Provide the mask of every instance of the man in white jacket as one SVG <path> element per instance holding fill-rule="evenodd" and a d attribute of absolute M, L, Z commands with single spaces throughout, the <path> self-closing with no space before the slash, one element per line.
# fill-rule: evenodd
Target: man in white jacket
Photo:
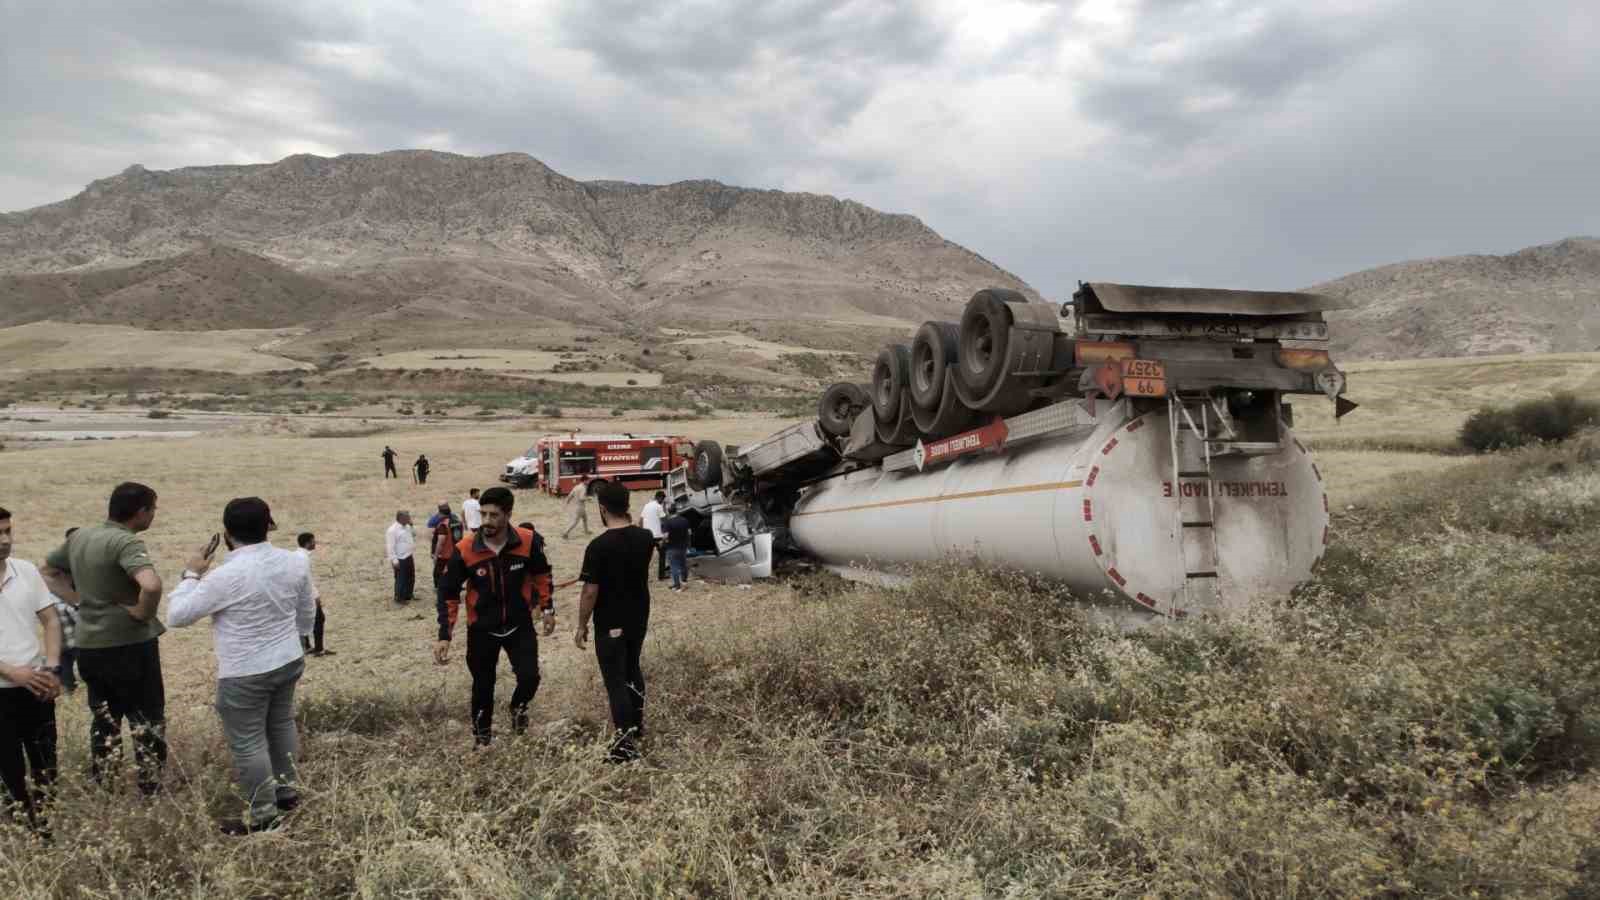
<path fill-rule="evenodd" d="M 267 503 L 256 496 L 231 500 L 224 509 L 223 522 L 230 552 L 225 563 L 210 572 L 212 546 L 190 558 L 179 586 L 170 593 L 168 620 L 173 627 L 185 627 L 211 616 L 218 682 L 216 705 L 233 758 L 236 777 L 248 807 L 241 820 L 223 825 L 226 834 L 242 834 L 274 828 L 299 802 L 295 764 L 298 748 L 293 695 L 305 665 L 299 637 L 312 631 L 316 608 L 308 560 L 293 552 L 272 546 L 266 538 L 273 522 Z"/>

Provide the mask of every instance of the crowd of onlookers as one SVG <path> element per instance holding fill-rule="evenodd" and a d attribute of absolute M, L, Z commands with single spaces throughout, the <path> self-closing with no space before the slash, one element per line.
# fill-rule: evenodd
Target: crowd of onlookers
<path fill-rule="evenodd" d="M 160 792 L 167 749 L 160 639 L 166 628 L 156 611 L 165 596 L 168 625 L 182 628 L 209 618 L 217 667 L 215 704 L 244 804 L 244 814 L 221 825 L 224 833 L 241 834 L 277 828 L 300 803 L 294 697 L 307 657 L 332 655 L 323 642 L 326 617 L 312 570 L 315 534 L 301 532 L 292 551 L 271 544 L 275 524 L 268 502 L 258 497 L 234 498 L 222 509 L 221 530 L 187 560 L 177 583 L 168 591 L 141 536 L 157 518 L 158 495 L 146 486 L 128 481 L 112 490 L 105 523 L 71 530 L 40 566 L 13 557 L 13 514 L 0 507 L 0 768 L 8 797 L 35 830 L 48 836 L 47 813 L 57 769 L 55 703 L 81 679 L 91 716 L 90 778 L 110 790 L 118 784 L 127 723 L 137 784 L 146 795 Z M 539 682 L 537 638 L 555 631 L 554 582 L 543 536 L 528 522 L 512 525 L 515 496 L 503 486 L 471 491 L 458 518 L 444 501 L 427 523 L 437 610 L 436 664 L 448 664 L 453 641 L 464 633 L 472 734 L 479 747 L 491 741 L 499 655 L 508 656 L 515 682 L 508 707 L 512 732 L 523 733 Z M 594 648 L 616 731 L 605 759 L 625 763 L 640 754 L 645 693 L 640 657 L 649 622 L 649 556 L 659 553 L 658 579 L 671 569 L 674 591 L 685 583 L 689 525 L 681 516 L 668 515 L 660 492 L 633 522 L 628 489 L 609 481 L 586 479 L 568 514 L 589 533 L 585 504 L 598 502 L 602 532 L 588 543 L 575 581 L 582 584 L 573 643 L 585 650 L 592 622 Z M 385 535 L 397 603 L 414 600 L 416 537 L 410 515 L 400 510 Z"/>

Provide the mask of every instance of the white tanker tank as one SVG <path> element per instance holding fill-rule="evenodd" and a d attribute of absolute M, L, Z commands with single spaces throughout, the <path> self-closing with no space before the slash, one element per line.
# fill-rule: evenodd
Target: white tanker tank
<path fill-rule="evenodd" d="M 1123 400 L 1098 403 L 1098 416 L 1089 411 L 1087 401 L 1070 401 L 1007 421 L 1071 418 L 1070 424 L 1050 433 L 929 468 L 869 467 L 816 484 L 804 492 L 788 521 L 793 543 L 820 561 L 877 569 L 949 557 L 974 558 L 1059 580 L 1086 599 L 1104 600 L 1109 595 L 1148 616 L 1240 611 L 1255 597 L 1285 594 L 1309 575 L 1325 546 L 1329 513 L 1321 475 L 1304 446 L 1284 429 L 1278 450 L 1268 453 L 1212 456 L 1208 472 L 1202 442 L 1176 405 L 1139 412 Z"/>
<path fill-rule="evenodd" d="M 1287 395 L 1326 395 L 1341 416 L 1355 406 L 1343 398 L 1345 378 L 1316 342 L 1328 340 L 1322 312 L 1344 304 L 1318 295 L 1163 288 L 1086 283 L 1061 312 L 1004 290 L 982 290 L 968 303 L 960 323 L 925 322 L 910 345 L 889 345 L 878 355 L 870 385 L 836 384 L 821 397 L 818 417 L 741 450 L 704 442 L 672 496 L 704 512 L 704 545 L 717 555 L 753 552 L 759 566 L 766 547 L 788 548 L 837 569 L 885 569 L 949 558 L 974 558 L 1050 578 L 1137 620 L 1240 612 L 1264 597 L 1283 596 L 1308 577 L 1328 542 L 1328 503 L 1320 472 L 1304 445 L 1293 436 Z"/>

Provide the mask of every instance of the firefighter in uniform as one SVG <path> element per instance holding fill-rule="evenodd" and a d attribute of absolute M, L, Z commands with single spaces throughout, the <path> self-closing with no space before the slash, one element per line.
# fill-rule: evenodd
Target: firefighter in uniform
<path fill-rule="evenodd" d="M 491 741 L 497 664 L 502 651 L 508 656 L 516 682 L 509 704 L 513 733 L 524 733 L 528 723 L 527 708 L 539 687 L 538 646 L 534 620 L 542 620 L 544 635 L 553 634 L 555 628 L 551 567 L 544 553 L 544 539 L 535 530 L 511 525 L 514 496 L 504 486 L 485 490 L 480 500 L 482 523 L 478 530 L 461 538 L 441 580 L 437 612 L 439 630 L 434 652 L 435 664 L 446 665 L 463 600 L 466 612 L 467 637 L 466 658 L 472 681 L 470 710 L 475 744 L 485 746 Z"/>

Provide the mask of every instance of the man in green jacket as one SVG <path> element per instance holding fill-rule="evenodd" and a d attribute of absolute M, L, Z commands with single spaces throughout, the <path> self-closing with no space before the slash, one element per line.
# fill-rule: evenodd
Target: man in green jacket
<path fill-rule="evenodd" d="M 121 754 L 122 721 L 127 719 L 132 735 L 140 789 L 147 795 L 159 790 L 161 769 L 166 759 L 165 700 L 158 641 L 166 629 L 155 615 L 164 589 L 140 533 L 150 529 L 156 515 L 157 493 L 145 485 L 130 482 L 117 485 L 110 498 L 106 523 L 79 529 L 47 557 L 41 572 L 53 593 L 77 607 L 79 620 L 77 630 L 79 672 L 89 692 L 92 774 L 103 782 L 112 758 Z"/>

